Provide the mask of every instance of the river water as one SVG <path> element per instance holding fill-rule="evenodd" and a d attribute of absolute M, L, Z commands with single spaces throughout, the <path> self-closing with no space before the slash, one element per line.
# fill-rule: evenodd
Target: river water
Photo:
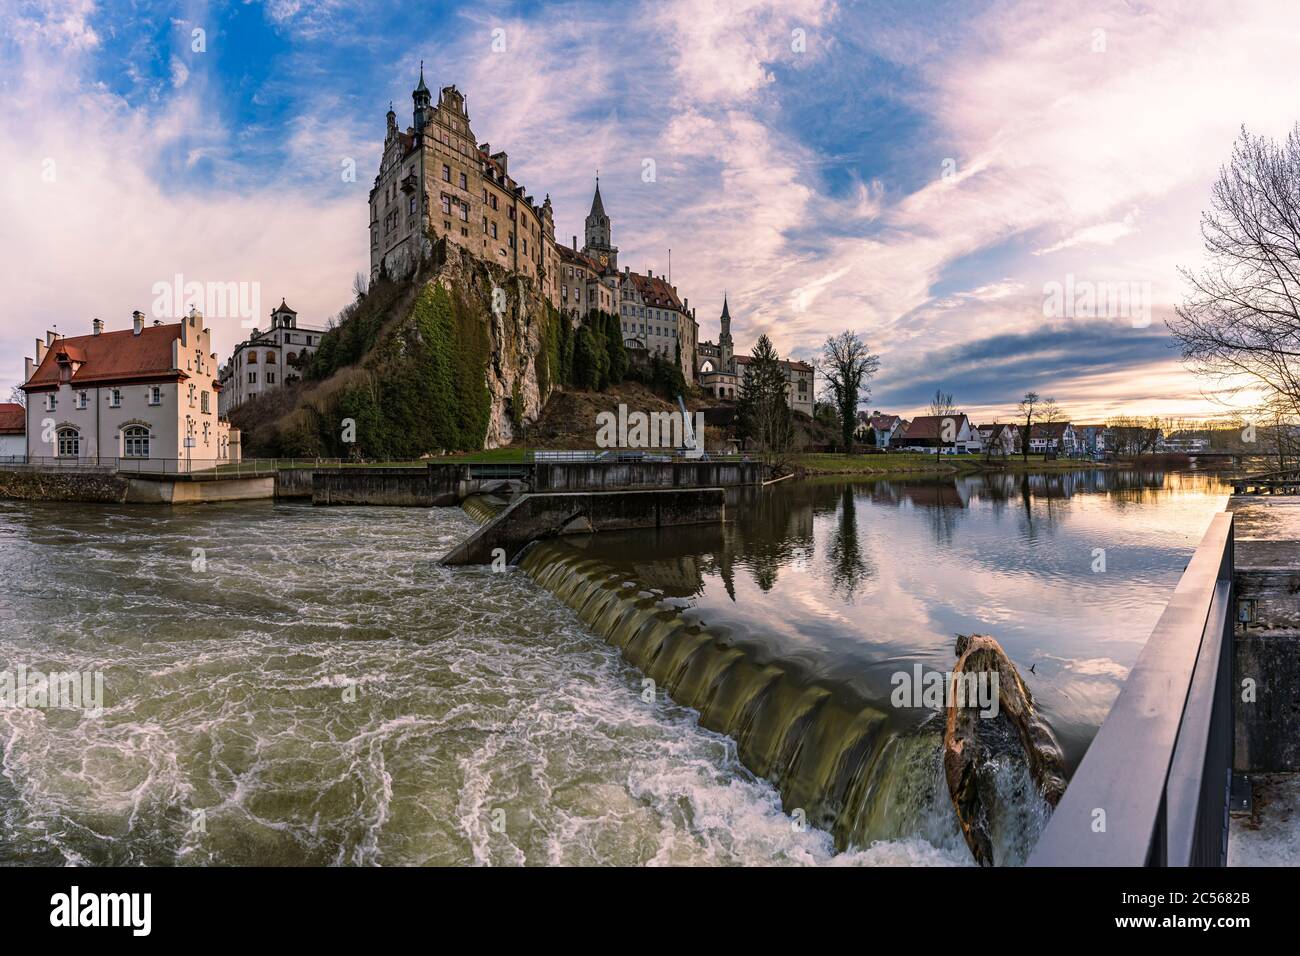
<path fill-rule="evenodd" d="M 99 671 L 105 676 L 103 710 L 0 708 L 0 862 L 56 864 L 860 864 L 969 863 L 930 755 L 923 758 L 920 792 L 895 825 L 850 844 L 786 814 L 778 788 L 745 768 L 733 737 L 702 727 L 699 714 L 656 690 L 563 601 L 521 570 L 441 569 L 436 559 L 475 526 L 460 509 L 350 509 L 263 502 L 170 509 L 0 502 L 0 670 Z M 739 504 L 727 529 L 576 540 L 578 552 L 621 567 L 654 595 L 709 625 L 754 635 L 826 680 L 856 682 L 870 696 L 888 692 L 885 672 L 916 663 L 939 670 L 951 664 L 954 631 L 996 635 L 1022 670 L 1074 765 L 1095 730 L 1225 490 L 1213 477 L 1095 473 L 1039 479 L 784 483 Z"/>

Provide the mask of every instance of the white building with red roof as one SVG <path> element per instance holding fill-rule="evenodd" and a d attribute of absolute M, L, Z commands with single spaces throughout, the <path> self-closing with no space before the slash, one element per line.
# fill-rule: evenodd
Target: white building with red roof
<path fill-rule="evenodd" d="M 193 310 L 178 323 L 145 325 L 143 313 L 134 312 L 132 329 L 104 331 L 102 320 L 95 319 L 91 335 L 64 337 L 51 332 L 36 341 L 35 356 L 26 360 L 26 454 L 31 461 L 53 458 L 112 465 L 123 459 L 160 466 L 181 461 L 181 466 L 208 467 L 222 461 L 239 460 L 238 432 L 218 416 L 218 361 L 211 348 L 211 337 L 198 312 Z"/>

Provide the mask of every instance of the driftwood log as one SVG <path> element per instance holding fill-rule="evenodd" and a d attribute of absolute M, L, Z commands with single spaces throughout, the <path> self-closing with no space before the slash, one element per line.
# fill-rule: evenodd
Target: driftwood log
<path fill-rule="evenodd" d="M 1005 720 L 1013 727 L 1034 784 L 1048 804 L 1055 808 L 1065 788 L 1062 751 L 1047 725 L 1037 714 L 1031 693 L 996 639 L 986 635 L 958 635 L 956 649 L 958 660 L 954 668 L 948 701 L 944 739 L 944 770 L 949 792 L 963 834 L 976 861 L 983 867 L 995 864 L 990 829 L 991 810 L 996 797 L 989 765 L 996 748 L 997 722 Z M 959 682 L 969 679 L 963 675 L 997 675 L 998 716 L 993 718 L 981 714 L 979 703 L 958 693 Z"/>

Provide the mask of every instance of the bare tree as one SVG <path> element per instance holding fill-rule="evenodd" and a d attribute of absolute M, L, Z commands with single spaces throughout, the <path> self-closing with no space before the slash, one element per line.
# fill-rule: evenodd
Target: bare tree
<path fill-rule="evenodd" d="M 1168 325 L 1181 344 L 1184 358 L 1196 371 L 1219 380 L 1228 394 L 1252 386 L 1285 400 L 1293 413 L 1300 408 L 1300 123 L 1281 144 L 1243 129 L 1213 188 L 1210 209 L 1202 214 L 1201 230 L 1208 264 L 1201 272 L 1179 269 L 1192 289 Z"/>
<path fill-rule="evenodd" d="M 368 293 L 368 287 L 369 283 L 368 278 L 364 273 L 357 271 L 354 277 L 352 289 L 356 302 L 364 299 Z"/>
<path fill-rule="evenodd" d="M 937 388 L 930 401 L 929 412 L 931 416 L 955 421 L 956 411 L 953 394 L 943 392 L 941 388 Z M 954 428 L 949 430 L 952 435 L 952 443 L 955 447 L 956 434 Z M 941 441 L 945 429 L 940 429 Z"/>
<path fill-rule="evenodd" d="M 842 446 L 846 454 L 851 451 L 854 433 L 857 423 L 856 413 L 859 402 L 870 396 L 869 380 L 879 370 L 879 356 L 871 353 L 866 344 L 856 332 L 845 330 L 838 335 L 827 337 L 822 354 L 817 362 L 817 367 L 826 383 L 824 393 L 839 414 Z"/>
<path fill-rule="evenodd" d="M 27 401 L 26 394 L 18 384 L 11 387 L 9 402 L 20 405 L 26 409 Z"/>
<path fill-rule="evenodd" d="M 951 415 L 955 413 L 955 408 L 953 394 L 944 392 L 940 389 L 936 389 L 936 391 L 930 402 L 929 411 L 930 415 L 936 417 L 942 417 Z"/>
<path fill-rule="evenodd" d="M 1062 416 L 1054 398 L 1042 398 L 1037 392 L 1029 391 L 1022 398 L 1018 404 L 1017 415 L 1024 420 L 1024 426 L 1020 433 L 1020 442 L 1023 462 L 1027 463 L 1032 430 L 1035 422 L 1043 424 L 1058 422 Z"/>

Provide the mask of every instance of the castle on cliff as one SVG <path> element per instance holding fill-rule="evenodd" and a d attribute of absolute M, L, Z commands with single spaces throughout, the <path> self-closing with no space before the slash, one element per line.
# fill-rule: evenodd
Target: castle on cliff
<path fill-rule="evenodd" d="M 666 275 L 619 270 L 618 251 L 597 179 L 580 249 L 576 234 L 568 245 L 556 241 L 554 213 L 549 193 L 540 204 L 509 174 L 507 153 L 477 139 L 471 127 L 466 98 L 454 85 L 442 87 L 435 104 L 421 65 L 418 83 L 412 93 L 412 123 L 403 131 L 390 104 L 381 161 L 369 199 L 370 277 L 410 275 L 420 259 L 430 256 L 433 242 L 444 240 L 474 256 L 531 279 L 557 309 L 579 319 L 594 309 L 619 316 L 626 347 L 676 362 L 688 386 L 698 384 L 719 398 L 736 398 L 743 383 L 744 356 L 733 356 L 728 305 L 724 297 L 719 342 L 700 342 L 695 311 Z M 811 414 L 811 374 L 802 382 L 807 365 L 787 370 L 792 380 L 792 405 Z"/>

